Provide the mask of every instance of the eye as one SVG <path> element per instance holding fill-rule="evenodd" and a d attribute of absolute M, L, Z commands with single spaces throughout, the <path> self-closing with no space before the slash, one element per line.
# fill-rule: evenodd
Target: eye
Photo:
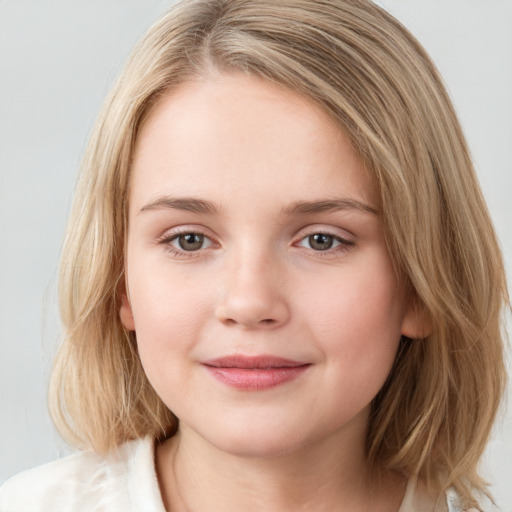
<path fill-rule="evenodd" d="M 333 250 L 342 249 L 354 245 L 354 242 L 344 239 L 344 238 L 327 233 L 317 232 L 318 233 L 313 233 L 303 238 L 297 245 L 318 252 L 327 252 Z"/>
<path fill-rule="evenodd" d="M 173 237 L 169 242 L 173 247 L 179 250 L 187 252 L 191 252 L 200 250 L 210 246 L 211 242 L 207 237 L 200 233 L 188 232 L 190 233 L 184 233 Z"/>
<path fill-rule="evenodd" d="M 333 235 L 322 233 L 315 233 L 303 239 L 298 245 L 302 247 L 306 247 L 312 249 L 316 251 L 326 251 L 333 248 L 333 247 L 341 244 Z"/>
<path fill-rule="evenodd" d="M 163 246 L 168 253 L 177 258 L 196 257 L 203 254 L 203 250 L 211 248 L 218 245 L 212 238 L 206 235 L 201 231 L 182 226 L 174 229 L 170 232 L 168 232 L 156 241 L 159 245 Z"/>
<path fill-rule="evenodd" d="M 334 236 L 322 233 L 319 233 L 308 236 L 304 241 L 300 245 L 304 246 L 306 242 L 310 248 L 317 251 L 323 251 L 331 249 L 336 242 L 339 244 L 338 240 L 335 240 Z"/>

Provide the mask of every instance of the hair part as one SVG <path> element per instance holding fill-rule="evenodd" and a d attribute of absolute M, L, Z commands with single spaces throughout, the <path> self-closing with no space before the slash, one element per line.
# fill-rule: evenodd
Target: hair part
<path fill-rule="evenodd" d="M 162 94 L 189 80 L 207 78 L 213 72 L 239 72 L 280 84 L 318 103 L 351 138 L 379 191 L 388 248 L 398 274 L 402 276 L 420 315 L 429 315 L 433 333 L 423 340 L 403 339 L 392 372 L 373 404 L 367 439 L 367 454 L 374 464 L 409 476 L 418 474 L 440 492 L 455 485 L 467 506 L 477 505 L 470 489 L 486 490 L 477 468 L 502 397 L 506 378 L 503 349 L 502 314 L 508 300 L 503 263 L 494 230 L 478 184 L 464 137 L 440 76 L 423 48 L 399 22 L 368 0 L 193 0 L 182 2 L 156 23 L 136 48 L 100 114 L 83 162 L 63 251 L 60 281 L 60 307 L 66 335 L 56 359 L 51 385 L 51 411 L 58 429 L 73 445 L 105 452 L 125 441 L 149 435 L 161 439 L 174 434 L 178 422 L 149 384 L 138 357 L 135 335 L 124 330 L 119 319 L 119 295 L 124 279 L 124 252 L 131 157 L 139 128 Z"/>

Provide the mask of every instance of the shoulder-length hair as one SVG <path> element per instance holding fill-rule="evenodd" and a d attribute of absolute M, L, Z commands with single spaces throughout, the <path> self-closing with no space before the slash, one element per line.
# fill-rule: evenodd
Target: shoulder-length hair
<path fill-rule="evenodd" d="M 485 488 L 476 468 L 489 435 L 505 386 L 502 315 L 508 300 L 503 265 L 496 237 L 456 115 L 435 66 L 415 38 L 388 13 L 366 0 L 193 0 L 182 2 L 156 23 L 137 47 L 101 112 L 85 156 L 63 250 L 59 302 L 66 335 L 56 359 L 51 386 L 51 409 L 57 427 L 72 444 L 104 452 L 125 441 L 149 435 L 161 439 L 174 434 L 178 421 L 155 393 L 145 375 L 138 356 L 135 335 L 124 330 L 119 318 L 120 283 L 124 282 L 123 259 L 131 156 L 139 128 L 160 94 L 198 76 L 207 76 L 212 69 L 247 74 L 286 86 L 320 105 L 348 134 L 368 168 L 379 191 L 389 252 L 397 270 L 410 288 L 420 314 L 430 315 L 433 333 L 423 340 L 403 339 L 388 381 L 373 402 L 367 438 L 367 453 L 371 462 L 409 476 L 417 473 L 440 491 L 453 485 L 471 506 L 470 487 Z"/>

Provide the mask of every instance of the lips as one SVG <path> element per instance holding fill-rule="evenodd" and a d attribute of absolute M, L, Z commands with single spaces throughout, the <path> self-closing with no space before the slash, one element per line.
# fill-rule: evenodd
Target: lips
<path fill-rule="evenodd" d="M 272 388 L 293 380 L 297 378 L 311 366 L 311 364 L 283 358 L 265 355 L 261 356 L 244 356 L 236 355 L 205 361 L 203 364 L 213 377 L 228 386 L 247 391 L 257 391 Z"/>

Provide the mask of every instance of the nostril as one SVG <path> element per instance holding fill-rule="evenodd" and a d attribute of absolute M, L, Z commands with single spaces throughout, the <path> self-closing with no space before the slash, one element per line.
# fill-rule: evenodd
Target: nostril
<path fill-rule="evenodd" d="M 288 307 L 283 298 L 279 296 L 264 296 L 244 291 L 243 293 L 238 289 L 231 289 L 229 294 L 220 301 L 216 308 L 215 313 L 216 317 L 227 326 L 239 325 L 250 329 L 259 328 L 275 328 L 288 320 L 289 316 L 289 312 Z"/>

